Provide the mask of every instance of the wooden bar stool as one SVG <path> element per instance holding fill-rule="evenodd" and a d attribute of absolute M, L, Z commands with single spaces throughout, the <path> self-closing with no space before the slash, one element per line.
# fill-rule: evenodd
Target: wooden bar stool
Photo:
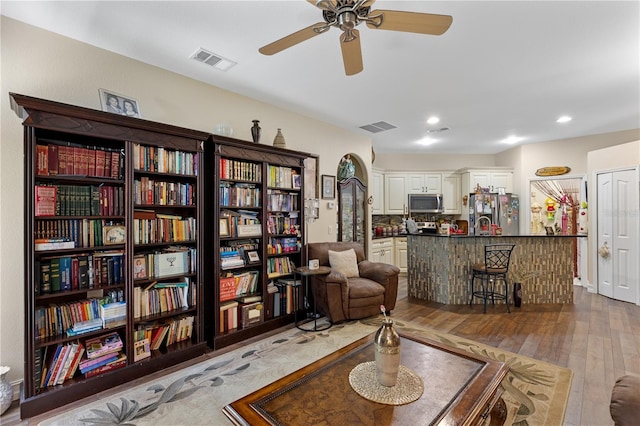
<path fill-rule="evenodd" d="M 516 244 L 500 243 L 502 244 L 490 244 L 485 246 L 484 255 L 485 259 L 484 263 L 475 263 L 472 268 L 471 293 L 470 304 L 471 306 L 474 296 L 483 299 L 483 313 L 486 313 L 487 302 L 490 298 L 493 305 L 496 300 L 505 300 L 508 312 L 510 313 L 508 292 L 509 288 L 507 281 L 507 277 L 510 261 L 511 254 Z M 504 284 L 504 292 L 498 291 L 497 282 L 500 281 Z M 480 279 L 480 288 L 476 287 L 476 279 Z"/>

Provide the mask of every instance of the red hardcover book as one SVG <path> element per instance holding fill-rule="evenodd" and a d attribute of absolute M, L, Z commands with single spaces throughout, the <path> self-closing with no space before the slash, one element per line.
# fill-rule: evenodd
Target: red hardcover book
<path fill-rule="evenodd" d="M 61 144 L 58 148 L 58 173 L 62 175 L 63 175 L 67 174 L 67 146 Z"/>
<path fill-rule="evenodd" d="M 95 156 L 96 157 L 95 164 L 95 176 L 102 177 L 104 176 L 105 166 L 105 162 L 106 152 L 102 149 L 98 148 L 96 151 Z"/>
<path fill-rule="evenodd" d="M 82 175 L 83 149 L 83 148 L 79 146 L 75 146 L 73 147 L 69 147 L 72 149 L 73 155 L 73 161 L 72 166 L 73 168 L 72 173 L 75 175 Z"/>
<path fill-rule="evenodd" d="M 57 187 L 53 186 L 35 186 L 35 216 L 55 216 L 56 209 L 57 191 Z"/>
<path fill-rule="evenodd" d="M 104 153 L 105 157 L 104 166 L 103 176 L 109 178 L 111 177 L 111 153 L 110 151 L 105 149 Z"/>
<path fill-rule="evenodd" d="M 87 148 L 87 175 L 90 176 L 96 176 L 96 149 L 94 148 Z"/>
<path fill-rule="evenodd" d="M 59 146 L 51 143 L 48 147 L 48 175 L 57 175 L 59 172 Z"/>
<path fill-rule="evenodd" d="M 236 285 L 237 281 L 235 277 L 220 277 L 220 302 L 234 299 L 236 295 Z"/>
<path fill-rule="evenodd" d="M 48 175 L 48 146 L 44 145 L 36 144 L 36 174 L 42 176 Z"/>
<path fill-rule="evenodd" d="M 79 279 L 80 275 L 79 270 L 79 259 L 78 257 L 74 257 L 72 258 L 71 259 L 71 289 L 74 290 L 78 290 L 79 288 Z"/>

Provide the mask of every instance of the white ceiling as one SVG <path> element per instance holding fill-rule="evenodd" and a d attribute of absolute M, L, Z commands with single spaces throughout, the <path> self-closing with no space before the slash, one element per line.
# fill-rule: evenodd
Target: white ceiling
<path fill-rule="evenodd" d="M 445 35 L 435 36 L 369 29 L 364 23 L 359 26 L 365 71 L 353 76 L 345 76 L 339 42 L 340 31 L 336 28 L 272 56 L 261 55 L 257 48 L 322 20 L 321 11 L 305 0 L 275 1 L 118 1 L 43 1 L 1 1 L 1 14 L 222 88 L 310 116 L 356 132 L 371 135 L 376 152 L 492 154 L 511 148 L 500 141 L 509 136 L 520 136 L 523 144 L 640 128 L 640 2 L 634 1 L 377 1 L 372 8 L 453 15 L 453 23 Z M 200 47 L 238 63 L 225 73 L 188 58 Z M 358 127 L 382 120 L 398 128 L 372 135 Z M 428 147 L 415 144 L 427 135 L 437 140 Z M 442 120 L 435 126 L 427 125 L 425 120 L 434 114 Z M 571 115 L 574 120 L 564 124 L 555 123 L 560 115 Z M 441 133 L 428 133 L 428 129 L 450 128 Z"/>

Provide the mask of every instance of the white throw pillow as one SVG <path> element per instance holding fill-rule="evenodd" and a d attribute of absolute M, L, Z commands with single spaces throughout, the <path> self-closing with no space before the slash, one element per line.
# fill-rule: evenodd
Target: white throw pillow
<path fill-rule="evenodd" d="M 343 274 L 348 278 L 355 277 L 359 277 L 359 273 L 357 260 L 357 256 L 353 248 L 345 251 L 336 251 L 328 250 L 329 257 L 329 261 L 331 268 Z"/>

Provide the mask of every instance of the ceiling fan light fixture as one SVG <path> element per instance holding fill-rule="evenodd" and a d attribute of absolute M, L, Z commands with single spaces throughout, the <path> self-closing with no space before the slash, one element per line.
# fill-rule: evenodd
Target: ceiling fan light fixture
<path fill-rule="evenodd" d="M 427 123 L 431 125 L 433 125 L 439 123 L 440 119 L 439 118 L 435 116 L 432 116 L 428 118 Z"/>

